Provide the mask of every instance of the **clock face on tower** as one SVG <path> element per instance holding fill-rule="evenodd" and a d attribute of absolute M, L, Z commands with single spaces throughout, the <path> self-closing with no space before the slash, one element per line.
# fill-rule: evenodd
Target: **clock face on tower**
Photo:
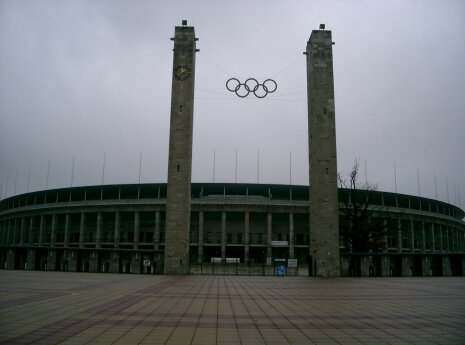
<path fill-rule="evenodd" d="M 191 73 L 190 67 L 187 65 L 178 65 L 174 70 L 174 75 L 176 78 L 177 79 L 182 81 L 187 79 L 190 77 Z"/>

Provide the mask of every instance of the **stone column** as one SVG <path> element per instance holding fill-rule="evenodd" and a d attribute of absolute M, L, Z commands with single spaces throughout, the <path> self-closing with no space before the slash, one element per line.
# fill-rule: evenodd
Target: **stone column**
<path fill-rule="evenodd" d="M 133 249 L 137 249 L 139 248 L 139 244 L 140 226 L 140 213 L 137 209 L 134 213 L 134 234 Z"/>
<path fill-rule="evenodd" d="M 55 247 L 56 243 L 56 235 L 57 219 L 57 215 L 53 213 L 52 218 L 51 230 L 50 245 L 51 247 Z"/>
<path fill-rule="evenodd" d="M 410 220 L 410 232 L 411 240 L 410 251 L 413 253 L 415 250 L 415 225 L 412 217 Z"/>
<path fill-rule="evenodd" d="M 450 252 L 450 244 L 449 227 L 447 226 L 443 226 L 444 229 L 445 227 L 445 233 L 446 237 L 445 239 L 446 243 L 445 250 L 448 252 Z"/>
<path fill-rule="evenodd" d="M 422 242 L 421 246 L 422 250 L 422 253 L 425 253 L 426 249 L 426 236 L 425 227 L 425 223 L 423 220 L 421 223 L 422 238 Z"/>
<path fill-rule="evenodd" d="M 32 245 L 33 243 L 33 237 L 34 221 L 34 216 L 32 216 L 30 217 L 29 232 L 29 245 Z"/>
<path fill-rule="evenodd" d="M 26 220 L 25 222 L 25 217 L 22 217 L 21 220 L 20 233 L 20 237 L 19 242 L 20 246 L 23 246 L 24 244 L 24 238 L 25 226 Z"/>
<path fill-rule="evenodd" d="M 406 256 L 402 256 L 402 260 L 401 264 L 402 268 L 402 277 L 409 277 L 413 276 L 413 258 L 414 257 L 405 255 Z"/>
<path fill-rule="evenodd" d="M 250 218 L 249 211 L 245 211 L 244 218 L 244 262 L 247 263 L 249 262 L 249 244 L 250 246 L 249 238 L 249 234 L 250 230 L 249 226 L 250 222 Z"/>
<path fill-rule="evenodd" d="M 442 257 L 442 266 L 443 276 L 451 276 L 451 265 L 449 256 L 445 255 L 443 256 Z"/>
<path fill-rule="evenodd" d="M 39 246 L 42 246 L 43 242 L 43 241 L 44 223 L 45 219 L 44 215 L 41 215 L 40 218 L 39 238 L 38 241 Z"/>
<path fill-rule="evenodd" d="M 384 249 L 383 248 L 383 252 L 387 252 L 388 250 L 389 245 L 388 240 L 388 233 L 387 235 L 388 224 L 387 219 L 384 219 L 383 222 L 384 230 L 385 232 L 384 237 L 384 241 L 386 245 Z"/>
<path fill-rule="evenodd" d="M 155 224 L 154 243 L 154 249 L 155 251 L 159 251 L 160 239 L 160 212 L 158 211 L 156 211 L 155 216 Z"/>
<path fill-rule="evenodd" d="M 272 248 L 271 244 L 272 238 L 272 213 L 268 213 L 267 216 L 267 258 L 273 259 L 272 258 Z"/>
<path fill-rule="evenodd" d="M 103 219 L 103 215 L 102 212 L 99 211 L 97 214 L 96 234 L 96 248 L 101 248 L 102 236 Z"/>
<path fill-rule="evenodd" d="M 86 223 L 86 215 L 83 211 L 81 214 L 80 223 L 80 228 L 79 243 L 79 247 L 82 248 L 84 247 L 84 239 Z"/>
<path fill-rule="evenodd" d="M 402 222 L 400 218 L 398 220 L 398 237 L 397 250 L 400 254 L 402 251 Z"/>
<path fill-rule="evenodd" d="M 8 220 L 7 232 L 6 237 L 6 244 L 10 244 L 11 230 L 11 220 Z"/>
<path fill-rule="evenodd" d="M 444 251 L 443 232 L 443 228 L 442 223 L 440 226 L 439 224 L 439 229 L 440 239 L 439 237 L 440 243 L 440 250 L 438 251 L 442 252 Z"/>
<path fill-rule="evenodd" d="M 13 225 L 12 243 L 12 244 L 16 244 L 16 239 L 17 235 L 16 237 L 17 229 L 17 218 L 14 218 Z"/>
<path fill-rule="evenodd" d="M 70 225 L 70 215 L 68 212 L 65 217 L 65 221 L 64 236 L 64 246 L 65 248 L 69 246 Z"/>
<path fill-rule="evenodd" d="M 115 214 L 115 219 L 114 238 L 114 248 L 119 248 L 120 244 L 120 234 L 121 222 L 121 218 L 120 211 L 116 211 Z"/>
<path fill-rule="evenodd" d="M 289 216 L 289 259 L 294 259 L 294 220 L 293 213 L 290 213 Z"/>
<path fill-rule="evenodd" d="M 203 236 L 204 228 L 204 213 L 203 211 L 199 211 L 199 225 L 198 231 L 199 235 L 198 242 L 198 263 L 202 263 L 203 261 L 203 244 L 204 240 Z"/>
<path fill-rule="evenodd" d="M 435 250 L 435 225 L 433 222 L 431 225 L 431 230 L 432 246 L 432 252 L 436 251 Z"/>
<path fill-rule="evenodd" d="M 221 254 L 222 262 L 225 262 L 226 254 L 226 230 L 226 213 L 224 210 L 222 213 L 221 233 Z"/>

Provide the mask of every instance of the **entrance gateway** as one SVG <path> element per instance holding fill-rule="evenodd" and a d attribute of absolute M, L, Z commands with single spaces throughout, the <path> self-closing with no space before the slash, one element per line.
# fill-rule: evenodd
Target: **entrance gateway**
<path fill-rule="evenodd" d="M 310 198 L 309 202 L 310 226 L 310 269 L 312 276 L 340 276 L 339 257 L 339 239 L 335 118 L 332 42 L 331 32 L 322 24 L 319 30 L 313 30 L 306 46 L 307 66 L 308 129 L 309 143 L 309 178 Z M 175 27 L 174 43 L 169 150 L 166 213 L 166 232 L 164 262 L 164 273 L 178 275 L 188 274 L 189 254 L 189 240 L 190 222 L 193 122 L 195 66 L 196 40 L 194 27 L 187 25 L 187 20 L 182 20 L 182 26 Z"/>

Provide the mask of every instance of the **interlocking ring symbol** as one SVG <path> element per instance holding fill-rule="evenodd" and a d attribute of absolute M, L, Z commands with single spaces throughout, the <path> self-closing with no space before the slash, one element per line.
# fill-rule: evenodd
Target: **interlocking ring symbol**
<path fill-rule="evenodd" d="M 236 78 L 230 78 L 226 83 L 227 90 L 231 92 L 235 92 L 238 97 L 244 98 L 248 96 L 251 92 L 258 98 L 264 98 L 268 93 L 272 93 L 276 91 L 277 87 L 277 83 L 271 79 L 267 79 L 261 84 L 254 78 L 248 78 L 244 83 L 240 83 L 240 81 Z"/>

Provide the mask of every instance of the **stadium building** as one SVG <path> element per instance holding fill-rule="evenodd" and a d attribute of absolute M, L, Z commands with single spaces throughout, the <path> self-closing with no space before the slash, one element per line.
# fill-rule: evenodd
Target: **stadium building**
<path fill-rule="evenodd" d="M 40 191 L 10 197 L 0 201 L 0 267 L 10 269 L 167 274 L 277 274 L 323 276 L 437 276 L 465 275 L 465 235 L 464 210 L 447 203 L 414 196 L 373 191 L 367 208 L 384 230 L 380 241 L 386 244 L 379 248 L 354 251 L 350 241 L 340 235 L 340 229 L 348 222 L 346 210 L 354 205 L 354 200 L 347 199 L 347 190 L 337 187 L 337 170 L 332 39 L 331 33 L 321 24 L 319 30 L 313 30 L 306 47 L 309 156 L 309 186 L 246 184 L 200 184 L 191 182 L 196 43 L 194 28 L 183 21 L 182 26 L 175 27 L 174 46 L 168 172 L 167 184 L 151 184 L 88 186 Z M 236 92 L 243 86 L 248 93 L 256 94 L 255 86 L 239 82 L 232 90 Z"/>
<path fill-rule="evenodd" d="M 10 197 L 0 202 L 0 266 L 5 269 L 160 274 L 164 272 L 164 254 L 166 242 L 166 216 L 167 184 L 138 184 L 77 187 L 36 192 Z M 192 187 L 188 254 L 184 259 L 188 264 L 188 272 L 192 274 L 278 274 L 277 267 L 285 265 L 287 275 L 312 275 L 310 243 L 312 239 L 309 224 L 309 190 L 307 186 L 248 184 L 207 184 L 193 183 Z M 465 274 L 465 234 L 464 211 L 453 205 L 435 200 L 407 195 L 374 191 L 371 207 L 376 210 L 376 216 L 388 223 L 385 241 L 388 245 L 384 250 L 364 253 L 353 253 L 340 242 L 340 274 L 344 276 L 355 275 L 370 276 L 445 276 Z M 344 221 L 344 202 L 340 202 L 340 224 Z M 344 197 L 344 189 L 339 189 L 339 200 Z"/>

